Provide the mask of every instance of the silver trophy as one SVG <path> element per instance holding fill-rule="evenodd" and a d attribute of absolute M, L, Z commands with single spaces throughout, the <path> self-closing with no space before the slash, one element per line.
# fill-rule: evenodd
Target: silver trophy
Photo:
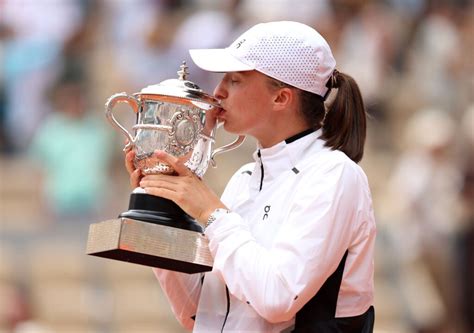
<path fill-rule="evenodd" d="M 155 150 L 162 150 L 178 158 L 199 177 L 203 176 L 210 164 L 215 166 L 214 155 L 234 149 L 241 145 L 246 137 L 240 136 L 233 142 L 217 149 L 213 150 L 214 139 L 218 124 L 205 114 L 220 105 L 217 100 L 204 92 L 194 83 L 187 80 L 187 65 L 183 62 L 178 73 L 178 79 L 170 79 L 145 88 L 131 96 L 125 93 L 119 93 L 110 97 L 106 104 L 106 116 L 112 125 L 121 131 L 128 139 L 126 150 L 133 149 L 135 153 L 134 165 L 141 170 L 142 174 L 174 174 L 172 167 L 154 156 Z M 144 193 L 143 189 L 137 188 L 131 193 L 128 211 L 121 213 L 118 218 L 96 223 L 90 226 L 86 254 L 189 273 L 208 271 L 212 269 L 212 258 L 208 249 L 208 242 L 200 225 L 172 201 Z M 113 110 L 116 103 L 127 103 L 137 115 L 137 120 L 133 128 L 133 135 L 114 118 Z"/>

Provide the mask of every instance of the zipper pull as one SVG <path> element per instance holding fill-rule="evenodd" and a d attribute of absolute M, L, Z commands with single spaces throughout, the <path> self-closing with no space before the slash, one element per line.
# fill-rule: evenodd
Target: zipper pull
<path fill-rule="evenodd" d="M 261 155 L 260 148 L 257 152 L 257 156 L 258 156 L 260 160 L 261 176 L 260 182 L 259 191 L 261 191 L 263 186 L 264 172 L 263 162 L 261 158 Z"/>

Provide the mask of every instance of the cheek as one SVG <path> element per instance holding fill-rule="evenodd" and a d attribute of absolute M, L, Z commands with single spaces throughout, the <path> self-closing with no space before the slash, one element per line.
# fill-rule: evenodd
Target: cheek
<path fill-rule="evenodd" d="M 257 88 L 255 89 L 250 89 L 246 90 L 246 93 L 241 95 L 240 99 L 239 97 L 239 101 L 242 105 L 246 104 L 245 105 L 247 109 L 261 110 L 262 108 L 266 108 L 268 107 L 267 102 L 267 97 L 266 91 Z"/>
<path fill-rule="evenodd" d="M 262 121 L 262 117 L 270 112 L 268 112 L 271 108 L 270 98 L 265 91 L 260 90 L 256 90 L 250 97 L 247 104 L 249 108 L 252 112 L 251 116 Z"/>
<path fill-rule="evenodd" d="M 250 127 L 257 122 L 261 122 L 264 114 L 270 107 L 269 102 L 270 98 L 265 90 L 260 87 L 257 87 L 253 89 L 247 89 L 239 91 L 233 91 L 234 93 L 229 94 L 228 101 L 232 111 L 229 116 L 235 122 L 234 126 L 238 123 L 242 126 L 247 128 Z M 229 124 L 229 130 L 231 125 Z"/>

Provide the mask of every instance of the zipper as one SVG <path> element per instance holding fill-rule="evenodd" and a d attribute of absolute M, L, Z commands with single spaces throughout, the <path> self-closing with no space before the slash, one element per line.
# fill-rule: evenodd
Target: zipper
<path fill-rule="evenodd" d="M 227 285 L 226 286 L 226 295 L 227 305 L 226 312 L 223 324 L 220 332 L 222 333 L 224 332 L 224 328 L 227 321 L 230 310 L 230 298 L 229 291 Z"/>
<path fill-rule="evenodd" d="M 264 169 L 263 164 L 261 157 L 260 148 L 257 153 L 257 155 L 260 160 L 261 176 L 260 182 L 259 191 L 261 191 L 263 186 L 264 173 Z"/>

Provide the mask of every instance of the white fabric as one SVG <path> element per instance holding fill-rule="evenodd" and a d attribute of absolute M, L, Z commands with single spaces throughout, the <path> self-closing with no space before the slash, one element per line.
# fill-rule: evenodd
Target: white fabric
<path fill-rule="evenodd" d="M 220 331 L 227 311 L 226 284 L 230 294 L 230 309 L 224 331 L 278 332 L 294 324 L 294 317 L 304 304 L 312 298 L 330 275 L 335 271 L 346 250 L 348 252 L 337 304 L 336 317 L 345 317 L 363 314 L 373 303 L 373 257 L 375 234 L 375 225 L 370 193 L 366 177 L 361 168 L 340 151 L 333 151 L 325 147 L 317 131 L 288 144 L 282 142 L 270 148 L 260 150 L 264 173 L 262 190 L 260 184 L 262 175 L 260 158 L 255 154 L 256 162 L 243 167 L 232 177 L 221 199 L 233 212 L 221 217 L 205 230 L 210 242 L 210 249 L 215 261 L 212 272 L 206 273 L 202 287 L 200 274 L 190 275 L 158 269 L 153 269 L 169 299 L 176 317 L 188 328 L 194 327 L 195 332 Z M 196 314 L 196 322 L 189 318 Z"/>
<path fill-rule="evenodd" d="M 300 89 L 324 96 L 327 90 L 326 83 L 335 69 L 336 63 L 329 46 L 323 37 L 314 29 L 304 24 L 290 21 L 280 21 L 257 24 L 237 38 L 227 49 L 198 49 L 190 50 L 190 55 L 196 65 L 207 71 L 220 72 L 229 72 L 255 70 Z"/>

